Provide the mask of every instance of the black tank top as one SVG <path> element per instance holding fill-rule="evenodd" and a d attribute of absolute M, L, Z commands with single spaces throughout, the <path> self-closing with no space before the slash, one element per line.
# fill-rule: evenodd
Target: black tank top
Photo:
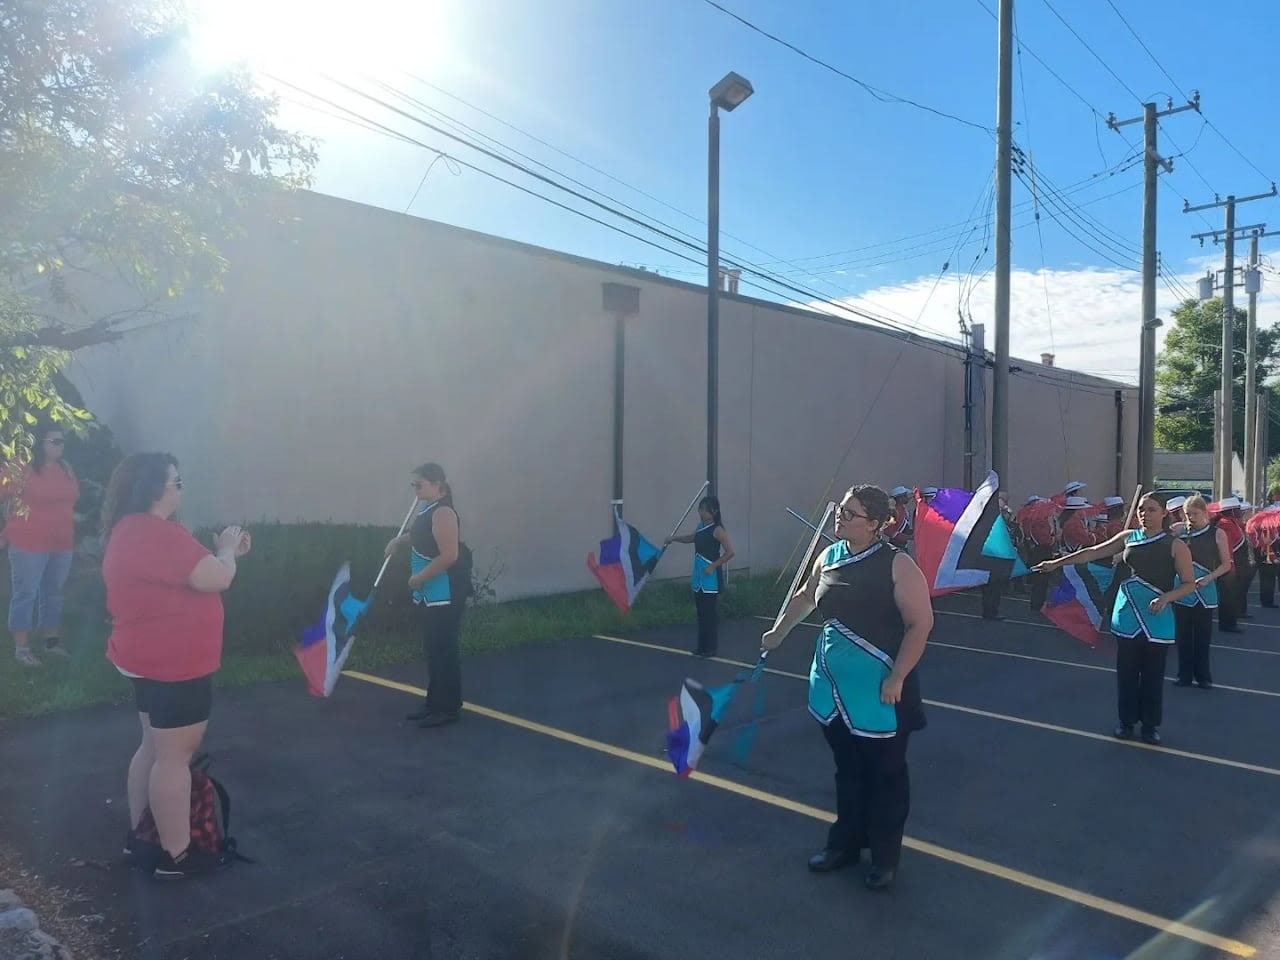
<path fill-rule="evenodd" d="M 894 597 L 893 565 L 899 550 L 886 541 L 881 540 L 857 554 L 852 554 L 844 540 L 827 549 L 820 581 L 816 592 L 818 609 L 824 620 L 837 620 L 896 660 L 906 631 Z M 927 725 L 917 668 L 913 668 L 904 681 L 901 699 L 896 706 L 899 728 L 910 731 L 921 730 Z"/>
<path fill-rule="evenodd" d="M 1174 538 L 1164 532 L 1148 538 L 1142 536 L 1141 531 L 1135 531 L 1129 535 L 1139 534 L 1139 539 L 1130 539 L 1126 544 L 1122 559 L 1134 575 L 1162 592 L 1171 591 L 1175 587 L 1176 571 L 1172 554 Z"/>
<path fill-rule="evenodd" d="M 825 620 L 836 619 L 892 657 L 897 657 L 905 631 L 905 627 L 895 601 L 892 568 L 898 550 L 886 542 L 880 541 L 856 555 L 842 542 L 828 551 L 829 560 L 822 572 L 817 592 L 818 609 Z"/>
<path fill-rule="evenodd" d="M 1216 540 L 1216 529 L 1214 525 L 1210 524 L 1199 531 L 1190 531 L 1186 539 L 1194 563 L 1211 572 L 1218 567 L 1221 561 L 1218 554 L 1218 546 Z"/>
<path fill-rule="evenodd" d="M 696 553 L 705 559 L 714 562 L 720 558 L 721 552 L 721 545 L 715 534 L 721 525 L 713 521 L 695 530 L 693 544 Z"/>

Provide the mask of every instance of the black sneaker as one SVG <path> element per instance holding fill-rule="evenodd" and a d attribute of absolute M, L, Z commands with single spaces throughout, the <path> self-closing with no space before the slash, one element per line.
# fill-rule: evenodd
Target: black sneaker
<path fill-rule="evenodd" d="M 151 870 L 163 862 L 166 856 L 162 847 L 145 840 L 140 839 L 134 830 L 128 830 L 124 842 L 124 853 L 131 865 L 142 869 Z"/>
<path fill-rule="evenodd" d="M 1143 727 L 1141 731 L 1141 738 L 1144 743 L 1155 746 L 1161 744 L 1161 738 L 1157 728 Z"/>
<path fill-rule="evenodd" d="M 423 705 L 413 712 L 406 714 L 405 718 L 407 721 L 414 722 L 422 720 L 429 716 L 430 712 L 427 707 Z"/>
<path fill-rule="evenodd" d="M 429 728 L 442 726 L 452 724 L 458 722 L 459 718 L 459 713 L 439 713 L 433 712 L 427 714 L 421 719 L 417 721 L 417 726 L 421 728 Z"/>
<path fill-rule="evenodd" d="M 1113 732 L 1113 736 L 1122 740 L 1129 740 L 1133 738 L 1134 734 L 1134 724 L 1130 723 L 1122 723 L 1117 726 Z"/>
<path fill-rule="evenodd" d="M 176 859 L 166 853 L 162 862 L 154 868 L 154 876 L 158 879 L 178 879 L 209 874 L 218 871 L 229 864 L 230 858 L 224 855 L 188 847 L 186 851 Z"/>

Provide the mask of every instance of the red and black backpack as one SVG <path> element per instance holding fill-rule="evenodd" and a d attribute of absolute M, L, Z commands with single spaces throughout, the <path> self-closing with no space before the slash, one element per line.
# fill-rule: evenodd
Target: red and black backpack
<path fill-rule="evenodd" d="M 231 800 L 224 786 L 206 772 L 210 761 L 207 754 L 200 753 L 191 761 L 190 848 L 246 862 L 254 862 L 236 851 L 236 840 L 229 834 L 231 810 Z M 144 844 L 160 847 L 160 838 L 150 807 L 145 810 L 134 836 Z"/>

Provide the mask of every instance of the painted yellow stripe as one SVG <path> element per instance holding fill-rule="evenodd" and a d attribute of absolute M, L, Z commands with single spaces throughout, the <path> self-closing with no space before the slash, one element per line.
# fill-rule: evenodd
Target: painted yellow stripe
<path fill-rule="evenodd" d="M 1037 729 L 1079 737 L 1110 745 L 1158 752 L 1162 754 L 1271 776 L 1280 777 L 1280 769 L 1162 746 L 1148 745 L 1137 740 L 1120 740 L 1108 735 L 940 701 L 924 699 L 925 705 Z M 595 639 L 681 656 L 692 657 L 690 651 L 597 633 Z M 766 667 L 763 672 L 786 678 L 808 682 L 809 676 Z M 721 657 L 702 658 L 731 666 L 750 668 L 755 664 Z"/>
<path fill-rule="evenodd" d="M 1027 873 L 925 841 L 904 836 L 903 845 L 909 849 L 1065 900 L 1087 908 L 1241 957 L 1254 957 L 1257 949 L 1240 941 L 1223 937 L 1179 921 L 1170 919 Z M 609 756 L 641 765 L 673 775 L 670 762 L 476 704 L 464 703 L 463 709 L 474 714 Z M 774 807 L 827 823 L 834 821 L 834 813 L 707 773 L 693 771 L 690 780 Z M 347 670 L 344 675 L 373 684 L 420 697 L 426 694 L 424 689 L 362 672 Z"/>
<path fill-rule="evenodd" d="M 1096 671 L 1114 672 L 1114 667 L 1090 664 L 1005 651 L 986 649 L 951 643 L 930 639 L 929 646 L 968 652 L 990 655 Z M 1256 695 L 1280 698 L 1280 692 L 1214 683 L 1214 689 Z M 801 626 L 820 629 L 822 625 L 804 621 Z M 772 623 L 771 618 L 757 617 L 757 619 Z M 1165 677 L 1169 682 L 1177 678 Z M 1215 644 L 1214 649 L 1222 649 Z"/>

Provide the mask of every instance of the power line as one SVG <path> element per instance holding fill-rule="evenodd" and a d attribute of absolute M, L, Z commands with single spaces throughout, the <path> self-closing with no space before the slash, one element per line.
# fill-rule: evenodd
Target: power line
<path fill-rule="evenodd" d="M 897 95 L 874 86 L 813 55 L 784 39 L 764 29 L 713 0 L 704 0 L 708 5 L 760 35 L 788 49 L 807 60 L 855 84 L 880 102 L 904 104 L 949 120 L 989 133 L 994 133 L 993 128 L 955 115 L 908 98 Z"/>
<path fill-rule="evenodd" d="M 1058 11 L 1049 0 L 1041 0 L 1050 11 L 1072 34 L 1119 84 L 1136 100 L 1141 104 L 1142 99 L 1110 66 Z"/>
<path fill-rule="evenodd" d="M 696 251 L 703 259 L 698 260 L 507 179 L 368 118 L 323 96 L 270 76 L 274 81 L 355 117 L 397 139 L 401 139 L 453 160 L 463 166 L 600 225 L 685 261 L 701 266 L 707 252 L 701 246 L 672 237 L 661 229 L 593 199 L 464 138 L 444 131 L 445 135 L 608 212 Z M 842 317 L 849 315 L 868 321 L 887 332 L 893 332 L 949 359 L 956 359 L 961 346 L 941 340 L 937 334 L 909 327 L 847 303 L 833 301 L 809 289 L 783 280 L 749 263 L 735 263 L 746 274 L 753 275 L 761 281 L 751 284 L 767 292 L 787 291 L 802 296 L 810 308 Z M 429 129 L 440 130 L 431 124 L 373 96 L 335 80 L 330 81 Z M 1060 381 L 1034 372 L 1019 370 L 1015 374 L 1056 383 Z M 1100 395 L 1110 395 L 1106 389 L 1091 389 L 1088 385 L 1078 384 L 1073 388 Z"/>

